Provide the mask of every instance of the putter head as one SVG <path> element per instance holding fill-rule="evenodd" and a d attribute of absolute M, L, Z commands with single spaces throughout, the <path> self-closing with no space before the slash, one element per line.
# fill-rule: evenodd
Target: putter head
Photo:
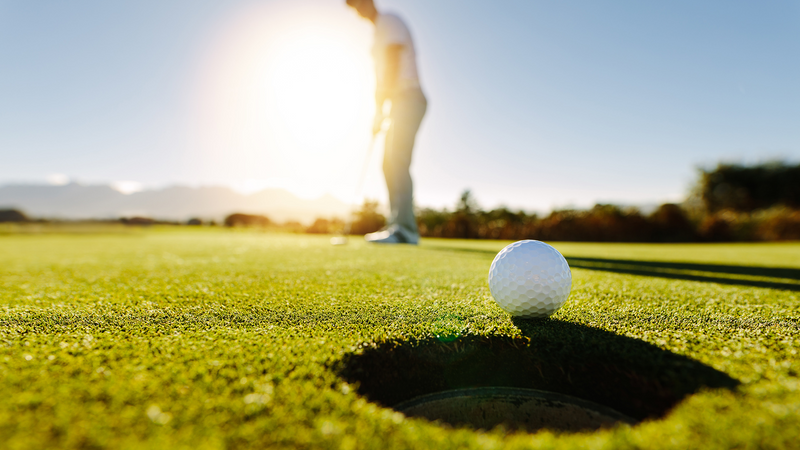
<path fill-rule="evenodd" d="M 330 239 L 331 246 L 332 245 L 337 246 L 342 245 L 346 245 L 349 239 L 345 236 L 335 236 Z"/>

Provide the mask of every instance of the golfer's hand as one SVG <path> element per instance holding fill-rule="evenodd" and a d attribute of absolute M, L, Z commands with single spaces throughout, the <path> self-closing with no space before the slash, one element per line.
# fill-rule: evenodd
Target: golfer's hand
<path fill-rule="evenodd" d="M 377 113 L 379 114 L 375 114 L 372 132 L 373 132 L 373 136 L 377 135 L 382 130 L 383 124 L 385 118 L 383 114 Z"/>

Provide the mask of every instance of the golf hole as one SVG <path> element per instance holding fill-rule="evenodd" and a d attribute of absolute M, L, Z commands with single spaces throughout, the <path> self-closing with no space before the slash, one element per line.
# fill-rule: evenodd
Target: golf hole
<path fill-rule="evenodd" d="M 687 357 L 669 352 L 646 342 L 586 326 L 552 320 L 515 321 L 524 336 L 462 336 L 455 339 L 393 340 L 367 344 L 341 360 L 336 369 L 343 379 L 358 386 L 358 392 L 372 402 L 398 411 L 409 417 L 423 418 L 445 426 L 490 430 L 499 427 L 511 431 L 535 432 L 542 429 L 560 432 L 584 432 L 661 418 L 684 398 L 704 388 L 734 388 L 739 383 L 726 374 Z"/>
<path fill-rule="evenodd" d="M 532 432 L 545 429 L 573 432 L 597 430 L 603 428 L 610 428 L 620 423 L 635 425 L 636 420 L 604 406 L 569 396 L 540 390 L 502 387 L 484 387 L 478 388 L 450 390 L 426 395 L 398 404 L 394 408 L 407 416 L 425 418 L 429 420 L 442 422 L 454 426 L 465 426 L 481 429 L 492 429 L 498 426 Z"/>

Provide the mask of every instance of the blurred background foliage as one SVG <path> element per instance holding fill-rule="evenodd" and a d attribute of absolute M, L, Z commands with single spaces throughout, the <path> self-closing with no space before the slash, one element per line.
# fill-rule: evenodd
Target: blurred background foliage
<path fill-rule="evenodd" d="M 779 161 L 751 167 L 731 164 L 719 164 L 714 170 L 700 170 L 700 179 L 695 189 L 707 210 L 713 212 L 728 210 L 740 212 L 750 212 L 780 206 L 793 209 L 800 209 L 800 165 L 788 165 Z"/>
<path fill-rule="evenodd" d="M 721 164 L 712 169 L 699 169 L 696 183 L 687 199 L 681 203 L 664 203 L 645 215 L 639 208 L 599 203 L 589 210 L 570 209 L 556 210 L 545 216 L 501 207 L 486 211 L 481 209 L 469 189 L 463 192 L 452 210 L 424 208 L 417 211 L 417 219 L 421 235 L 427 237 L 482 239 L 609 242 L 706 242 L 800 240 L 800 166 L 781 162 L 772 162 L 753 166 Z M 378 211 L 378 202 L 366 201 L 360 210 L 354 213 L 351 234 L 363 234 L 380 229 L 386 220 Z M 344 230 L 343 220 L 318 219 L 307 231 L 313 233 L 335 233 Z"/>
<path fill-rule="evenodd" d="M 688 198 L 680 204 L 668 203 L 659 206 L 649 214 L 642 213 L 638 208 L 599 204 L 588 210 L 567 209 L 554 211 L 543 217 L 502 207 L 487 211 L 481 210 L 468 190 L 463 193 L 452 211 L 423 209 L 418 212 L 418 222 L 422 236 L 458 238 L 499 239 L 534 239 L 556 241 L 627 242 L 773 241 L 800 239 L 800 165 L 793 165 L 783 162 L 771 162 L 752 166 L 732 164 L 720 164 L 714 169 L 699 169 L 698 179 Z"/>
<path fill-rule="evenodd" d="M 371 200 L 366 200 L 358 211 L 353 212 L 352 222 L 350 226 L 350 234 L 357 235 L 362 235 L 379 230 L 386 225 L 386 220 L 385 216 L 379 213 L 379 202 Z M 317 234 L 333 234 L 342 233 L 346 227 L 344 220 L 337 218 L 330 219 L 318 218 L 311 226 L 306 229 L 306 232 Z"/>
<path fill-rule="evenodd" d="M 800 240 L 800 164 L 794 165 L 784 162 L 771 162 L 750 166 L 720 163 L 714 169 L 698 169 L 698 178 L 686 199 L 680 203 L 664 203 L 646 214 L 637 208 L 600 203 L 589 209 L 567 209 L 555 210 L 544 216 L 502 207 L 489 210 L 481 209 L 470 190 L 463 191 L 452 210 L 424 208 L 417 211 L 417 219 L 421 236 L 428 237 L 483 239 L 606 242 L 711 242 Z M 326 234 L 343 233 L 347 222 L 341 218 L 318 218 L 310 227 L 295 221 L 277 223 L 262 215 L 235 213 L 227 216 L 221 224 L 231 228 L 256 228 L 267 231 Z M 350 234 L 361 235 L 379 230 L 388 223 L 377 201 L 367 199 L 351 216 Z M 111 221 L 130 226 L 142 226 L 162 224 L 173 225 L 216 226 L 215 222 L 194 218 L 185 223 L 160 221 L 144 217 L 131 217 Z M 0 222 L 45 223 L 44 219 L 31 219 L 20 210 L 0 210 Z"/>

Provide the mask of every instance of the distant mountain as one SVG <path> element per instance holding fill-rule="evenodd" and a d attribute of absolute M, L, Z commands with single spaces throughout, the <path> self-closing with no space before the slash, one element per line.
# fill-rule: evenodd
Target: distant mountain
<path fill-rule="evenodd" d="M 144 191 L 126 195 L 106 185 L 84 185 L 72 183 L 63 186 L 41 185 L 10 185 L 0 186 L 0 208 L 14 208 L 22 210 L 31 217 L 72 219 L 103 219 L 136 216 L 144 216 L 166 220 L 185 220 L 192 217 L 219 219 L 230 213 L 237 212 L 266 215 L 275 221 L 297 220 L 308 224 L 318 217 L 344 216 L 350 209 L 348 205 L 329 195 L 314 199 L 302 199 L 282 189 L 267 189 L 248 195 L 242 194 L 225 187 L 200 187 L 196 188 L 176 186 Z"/>

